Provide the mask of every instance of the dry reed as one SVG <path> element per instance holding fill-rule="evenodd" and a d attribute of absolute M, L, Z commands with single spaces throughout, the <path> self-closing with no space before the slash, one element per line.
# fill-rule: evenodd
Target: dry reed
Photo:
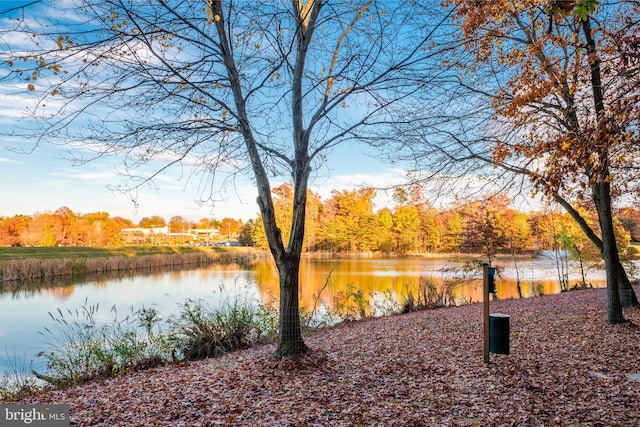
<path fill-rule="evenodd" d="M 238 258 L 238 254 L 224 253 L 197 252 L 184 254 L 156 255 L 130 257 L 124 256 L 85 258 L 41 259 L 35 258 L 19 259 L 0 262 L 0 283 L 12 283 L 40 281 L 46 281 L 57 277 L 72 276 L 83 276 L 89 274 L 99 274 L 138 270 L 183 267 L 200 267 L 216 262 L 233 262 Z M 241 256 L 243 263 L 247 257 L 246 254 Z"/>

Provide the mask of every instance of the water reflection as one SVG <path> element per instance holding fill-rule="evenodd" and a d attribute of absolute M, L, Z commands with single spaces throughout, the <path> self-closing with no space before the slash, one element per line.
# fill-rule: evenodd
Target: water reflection
<path fill-rule="evenodd" d="M 416 289 L 421 280 L 431 281 L 439 290 L 444 286 L 450 286 L 456 304 L 479 302 L 482 298 L 482 269 L 468 270 L 469 265 L 467 260 L 460 260 L 411 258 L 371 259 L 358 259 L 348 258 L 339 260 L 333 259 L 307 259 L 302 262 L 300 276 L 300 303 L 302 307 L 311 308 L 319 297 L 327 306 L 332 306 L 334 299 L 350 285 L 367 295 L 392 294 L 400 304 L 408 292 Z M 496 263 L 502 273 L 496 282 L 498 298 L 503 299 L 519 298 L 518 283 L 523 297 L 559 293 L 561 289 L 552 263 L 547 260 L 532 259 L 530 266 L 520 260 L 519 265 L 528 267 L 526 271 L 521 268 L 517 275 L 510 260 L 506 259 Z M 264 302 L 278 298 L 279 293 L 276 269 L 272 262 L 263 262 L 256 266 L 256 280 Z M 596 288 L 605 286 L 604 272 L 599 270 L 588 271 L 587 282 Z M 570 271 L 570 285 L 578 283 L 578 271 Z"/>
<path fill-rule="evenodd" d="M 0 288 L 0 373 L 12 365 L 11 359 L 20 358 L 32 359 L 37 352 L 46 348 L 45 338 L 38 333 L 53 323 L 48 312 L 75 310 L 86 304 L 99 304 L 106 318 L 111 307 L 124 314 L 143 307 L 154 307 L 163 318 L 177 312 L 178 305 L 189 299 L 204 298 L 212 305 L 225 298 L 241 297 L 269 303 L 276 301 L 279 295 L 277 273 L 272 261 L 262 260 L 251 265 L 227 264 L 214 264 L 194 270 L 168 268 L 86 277 L 79 281 L 65 278 L 48 283 L 28 283 Z M 300 275 L 300 304 L 310 310 L 319 298 L 326 307 L 331 307 L 335 299 L 351 285 L 373 301 L 383 295 L 401 302 L 411 288 L 417 286 L 420 280 L 429 280 L 439 286 L 445 283 L 453 283 L 452 294 L 456 303 L 475 302 L 482 300 L 481 271 L 463 273 L 464 260 L 411 258 L 373 259 L 310 259 L 303 259 Z M 529 262 L 519 261 L 522 294 L 526 297 L 541 293 L 550 294 L 560 291 L 553 264 L 547 260 L 534 259 Z M 502 299 L 518 298 L 515 269 L 508 261 L 496 263 L 503 271 L 497 282 L 498 297 Z M 590 271 L 587 280 L 597 286 L 604 286 L 604 272 Z"/>
<path fill-rule="evenodd" d="M 20 299 L 24 298 L 28 299 L 37 295 L 48 292 L 59 297 L 61 301 L 68 299 L 75 290 L 76 286 L 89 285 L 94 288 L 107 287 L 111 284 L 124 281 L 135 281 L 145 278 L 151 280 L 162 280 L 167 279 L 177 281 L 181 281 L 186 271 L 200 272 L 202 277 L 208 276 L 210 271 L 219 271 L 230 272 L 247 270 L 247 265 L 239 265 L 231 260 L 224 260 L 195 270 L 188 270 L 179 265 L 169 265 L 162 267 L 147 268 L 132 270 L 116 270 L 108 272 L 75 276 L 60 276 L 39 280 L 15 282 L 0 282 L 0 299 L 9 295 Z"/>

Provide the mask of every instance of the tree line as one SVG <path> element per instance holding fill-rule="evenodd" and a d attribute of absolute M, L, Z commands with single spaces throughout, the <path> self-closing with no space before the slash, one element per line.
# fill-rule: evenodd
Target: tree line
<path fill-rule="evenodd" d="M 121 246 L 125 244 L 122 231 L 129 228 L 145 228 L 149 229 L 167 227 L 168 233 L 183 233 L 190 229 L 220 229 L 220 239 L 236 237 L 243 226 L 242 220 L 225 217 L 221 220 L 208 217 L 202 218 L 197 221 L 192 221 L 180 216 L 173 216 L 168 221 L 161 216 L 156 215 L 142 218 L 137 224 L 129 219 L 117 216 L 112 218 L 108 212 L 96 212 L 83 214 L 73 212 L 69 207 L 62 207 L 53 212 L 45 212 L 28 215 L 21 214 L 8 217 L 0 217 L 0 246 Z"/>
<path fill-rule="evenodd" d="M 559 249 L 567 251 L 583 260 L 600 260 L 600 253 L 568 214 L 554 209 L 524 213 L 512 207 L 510 199 L 503 194 L 484 200 L 457 202 L 439 209 L 425 198 L 418 187 L 407 190 L 401 188 L 394 190 L 395 207 L 375 208 L 376 189 L 334 190 L 326 201 L 310 190 L 304 250 L 308 252 L 359 253 L 371 252 L 403 254 L 412 253 L 480 253 L 491 258 L 498 254 L 521 254 L 539 251 Z M 107 212 L 75 213 L 66 206 L 53 212 L 0 217 L 0 246 L 123 246 L 122 230 L 135 227 L 146 228 L 166 227 L 170 233 L 182 233 L 190 229 L 218 229 L 220 239 L 238 239 L 242 245 L 268 249 L 261 216 L 247 221 L 227 217 L 220 220 L 208 217 L 193 221 L 175 215 L 168 220 L 158 215 L 142 218 L 137 224 L 126 218 L 110 216 Z M 633 208 L 618 209 L 615 224 L 620 253 L 627 257 L 633 256 L 631 242 L 640 240 L 640 210 Z M 291 184 L 283 184 L 273 190 L 276 217 L 283 233 L 288 229 L 286 225 L 291 219 L 293 192 Z M 594 211 L 585 207 L 581 209 L 582 215 L 595 225 L 597 217 Z M 192 244 L 198 241 L 186 240 Z"/>
<path fill-rule="evenodd" d="M 512 207 L 510 198 L 503 193 L 484 199 L 456 202 L 441 208 L 435 207 L 423 194 L 417 186 L 407 190 L 400 188 L 394 191 L 395 208 L 375 209 L 376 190 L 369 188 L 351 190 L 333 191 L 331 197 L 324 201 L 311 190 L 307 196 L 308 202 L 304 250 L 344 253 L 380 252 L 405 253 L 481 253 L 491 258 L 497 254 L 521 254 L 535 251 L 563 249 L 584 260 L 601 260 L 599 249 L 590 241 L 569 214 L 552 208 L 525 213 Z M 640 209 L 624 208 L 617 211 L 615 226 L 620 253 L 627 258 L 634 253 L 630 243 L 640 238 Z M 285 184 L 273 189 L 277 222 L 282 225 L 283 238 L 288 239 L 286 225 L 291 219 L 293 199 L 292 184 Z M 268 248 L 260 216 L 255 222 L 251 221 L 244 225 L 242 236 L 252 235 L 252 244 L 258 247 Z M 578 209 L 591 224 L 597 225 L 597 213 L 587 206 Z"/>

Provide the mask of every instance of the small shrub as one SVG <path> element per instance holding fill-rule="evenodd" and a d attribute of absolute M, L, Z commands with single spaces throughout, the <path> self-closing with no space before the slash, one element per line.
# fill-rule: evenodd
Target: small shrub
<path fill-rule="evenodd" d="M 256 305 L 248 300 L 237 297 L 232 299 L 226 299 L 220 307 L 213 309 L 207 306 L 203 300 L 188 299 L 182 306 L 178 317 L 170 321 L 169 341 L 177 357 L 183 360 L 196 360 L 211 357 L 215 357 L 236 350 L 249 347 L 256 342 L 276 339 L 278 312 L 272 305 Z"/>
<path fill-rule="evenodd" d="M 334 297 L 334 306 L 333 311 L 342 321 L 351 321 L 363 319 L 371 316 L 371 303 L 362 290 L 356 289 L 354 285 L 349 283 L 345 291 L 340 291 L 336 297 Z"/>
<path fill-rule="evenodd" d="M 455 303 L 455 299 L 453 293 L 453 289 L 457 282 L 450 280 L 444 280 L 439 287 L 432 278 L 420 277 L 418 285 L 415 289 L 410 289 L 408 284 L 405 287 L 407 292 L 404 298 L 402 305 L 401 312 L 406 313 L 413 311 L 438 308 L 448 306 Z"/>
<path fill-rule="evenodd" d="M 263 303 L 259 304 L 256 313 L 255 324 L 257 333 L 255 340 L 259 342 L 274 342 L 277 336 L 279 324 L 279 312 L 277 307 L 275 298 L 273 298 L 267 303 Z"/>

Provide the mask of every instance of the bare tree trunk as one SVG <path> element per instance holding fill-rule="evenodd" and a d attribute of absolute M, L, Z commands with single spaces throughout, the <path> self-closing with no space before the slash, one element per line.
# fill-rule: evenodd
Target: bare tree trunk
<path fill-rule="evenodd" d="M 574 245 L 574 248 L 578 255 L 580 267 L 581 277 L 581 287 L 582 289 L 586 289 L 586 282 L 584 268 L 583 259 L 581 250 L 576 246 L 578 245 Z"/>
<path fill-rule="evenodd" d="M 300 262 L 300 257 L 292 257 L 288 256 L 284 259 L 279 261 L 277 264 L 280 277 L 279 281 L 280 285 L 279 324 L 280 324 L 276 350 L 274 351 L 274 355 L 279 357 L 294 358 L 307 352 L 308 348 L 304 342 L 302 337 L 299 308 L 299 302 L 298 295 L 299 291 L 298 282 Z"/>
<path fill-rule="evenodd" d="M 521 287 L 521 283 L 517 261 L 517 258 L 516 253 L 514 248 L 512 248 L 512 254 L 514 262 L 514 265 L 516 273 L 516 280 L 518 296 L 521 300 L 523 297 L 522 289 Z"/>
<path fill-rule="evenodd" d="M 260 155 L 250 122 L 239 72 L 232 53 L 233 48 L 227 33 L 221 1 L 213 1 L 210 6 L 220 41 L 221 50 L 223 55 L 235 101 L 238 119 L 258 188 L 258 203 L 262 217 L 267 240 L 278 270 L 280 287 L 279 322 L 278 346 L 273 355 L 294 358 L 307 352 L 308 348 L 303 341 L 299 312 L 299 272 L 304 233 L 308 181 L 310 173 L 309 140 L 309 131 L 303 127 L 303 80 L 307 50 L 313 33 L 315 20 L 319 15 L 322 2 L 311 3 L 307 6 L 298 3 L 294 8 L 298 25 L 296 33 L 296 56 L 292 82 L 292 113 L 293 125 L 292 134 L 295 150 L 294 159 L 286 159 L 292 168 L 292 175 L 294 186 L 294 200 L 290 235 L 287 248 L 284 244 L 281 231 L 278 227 L 271 192 L 269 178 Z"/>

